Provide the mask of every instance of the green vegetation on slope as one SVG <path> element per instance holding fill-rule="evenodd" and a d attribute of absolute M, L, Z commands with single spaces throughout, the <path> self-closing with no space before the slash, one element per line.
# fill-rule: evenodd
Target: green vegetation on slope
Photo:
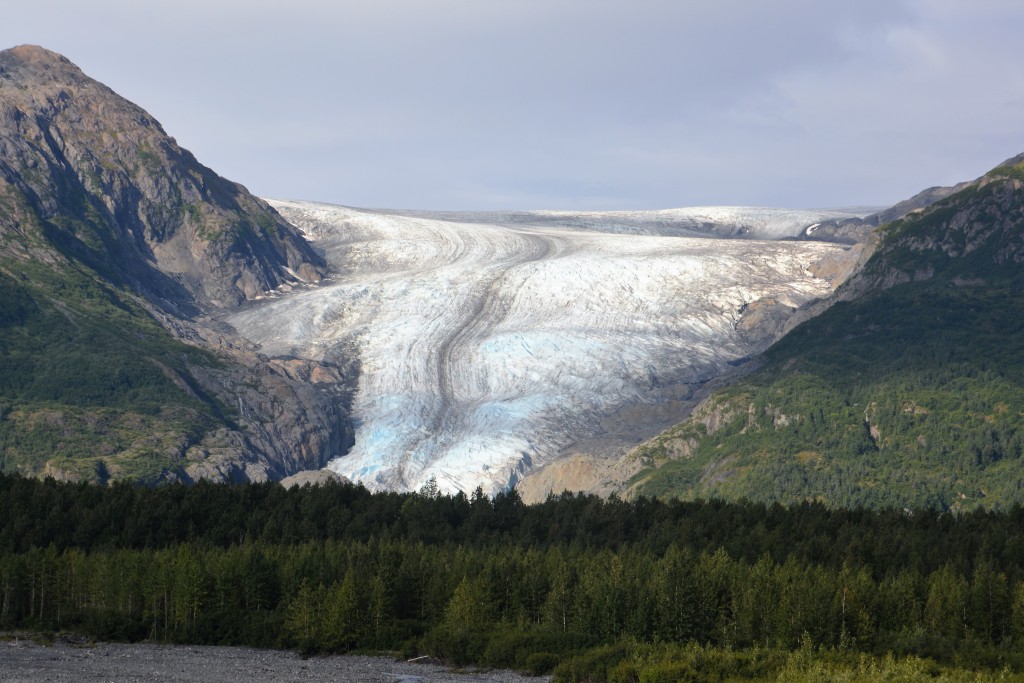
<path fill-rule="evenodd" d="M 0 470 L 29 474 L 50 473 L 64 477 L 102 481 L 126 477 L 151 483 L 180 469 L 183 451 L 209 430 L 226 422 L 221 406 L 198 387 L 186 368 L 188 363 L 211 365 L 217 361 L 209 354 L 174 340 L 137 304 L 80 267 L 66 263 L 56 266 L 8 260 L 0 264 Z"/>
<path fill-rule="evenodd" d="M 716 393 L 693 417 L 637 449 L 636 455 L 652 466 L 633 479 L 634 490 L 645 495 L 783 501 L 818 500 L 837 506 L 968 508 L 977 506 L 999 509 L 1024 500 L 1024 275 L 1019 263 L 1024 252 L 1024 196 L 1012 168 L 1000 170 L 990 182 L 968 188 L 926 211 L 884 227 L 882 243 L 860 277 L 870 285 L 863 297 L 837 305 L 793 331 L 765 354 L 766 366 L 740 384 Z M 672 458 L 682 444 L 687 457 Z M 879 283 L 900 283 L 885 289 Z"/>

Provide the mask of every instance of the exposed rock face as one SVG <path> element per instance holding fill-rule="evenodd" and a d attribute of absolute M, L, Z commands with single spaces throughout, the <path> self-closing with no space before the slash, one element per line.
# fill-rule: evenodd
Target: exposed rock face
<path fill-rule="evenodd" d="M 128 285 L 169 310 L 193 311 L 209 306 L 232 307 L 287 282 L 318 280 L 324 273 L 324 264 L 296 230 L 259 199 L 205 167 L 173 140 L 149 114 L 89 77 L 62 56 L 35 46 L 23 46 L 0 52 L 0 207 L 0 234 L 24 242 L 40 238 L 67 257 L 79 259 L 116 283 Z"/>
<path fill-rule="evenodd" d="M 875 225 L 882 225 L 899 219 L 912 212 L 926 208 L 939 201 L 971 185 L 971 180 L 948 187 L 931 187 L 906 200 L 900 202 L 891 207 L 869 217 L 869 221 Z"/>
<path fill-rule="evenodd" d="M 281 480 L 280 484 L 287 489 L 296 486 L 301 487 L 309 485 L 314 486 L 330 483 L 346 483 L 348 480 L 340 475 L 328 469 L 320 469 L 320 470 L 300 472 Z"/>
<path fill-rule="evenodd" d="M 756 300 L 744 305 L 740 310 L 740 317 L 735 326 L 741 337 L 748 341 L 753 348 L 758 348 L 775 340 L 780 334 L 786 322 L 792 315 L 797 308 L 770 296 Z"/>
<path fill-rule="evenodd" d="M 347 369 L 331 364 L 294 359 L 271 359 L 236 350 L 225 354 L 231 361 L 218 368 L 195 366 L 190 368 L 193 376 L 207 390 L 222 398 L 237 401 L 239 429 L 221 429 L 184 452 L 186 480 L 207 479 L 221 481 L 258 481 L 279 480 L 299 472 L 321 469 L 330 458 L 347 451 L 352 443 L 352 432 L 348 422 L 349 397 L 354 379 Z"/>
<path fill-rule="evenodd" d="M 63 56 L 32 45 L 0 51 L 0 274 L 64 311 L 61 288 L 73 281 L 97 282 L 126 317 L 101 321 L 131 339 L 147 310 L 173 337 L 215 352 L 218 361 L 191 361 L 186 369 L 155 356 L 149 359 L 174 384 L 163 408 L 169 414 L 181 414 L 183 401 L 202 401 L 218 418 L 220 427 L 184 430 L 173 424 L 154 435 L 134 416 L 135 406 L 69 405 L 64 412 L 85 421 L 102 412 L 128 436 L 117 440 L 101 427 L 95 428 L 95 448 L 79 448 L 74 455 L 26 466 L 24 472 L 101 480 L 134 475 L 119 471 L 119 463 L 135 457 L 140 448 L 164 470 L 146 476 L 147 481 L 189 480 L 263 481 L 322 466 L 347 450 L 352 440 L 346 412 L 353 370 L 342 362 L 266 358 L 209 315 L 236 307 L 284 285 L 319 282 L 327 267 L 298 230 L 243 187 L 218 176 L 177 144 L 147 112 L 86 75 Z M 28 403 L 13 394 L 1 396 L 17 408 Z M 104 384 L 104 377 L 90 376 L 89 381 Z M 10 299 L 13 288 L 0 292 Z"/>
<path fill-rule="evenodd" d="M 949 187 L 932 187 L 890 207 L 863 217 L 852 217 L 824 220 L 808 227 L 801 236 L 801 239 L 821 240 L 849 244 L 859 244 L 866 240 L 873 229 L 901 218 L 910 213 L 924 209 L 941 200 L 971 185 L 971 182 L 965 182 Z"/>
<path fill-rule="evenodd" d="M 922 212 L 914 212 L 912 220 L 898 220 L 885 227 L 876 238 L 870 254 L 877 257 L 865 262 L 834 295 L 840 300 L 851 300 L 876 289 L 887 289 L 898 284 L 947 276 L 955 286 L 978 286 L 989 284 L 1002 275 L 1013 274 L 1024 259 L 1024 234 L 1020 228 L 1024 223 L 1024 154 L 1008 160 L 979 179 L 958 185 L 960 191 L 931 205 Z"/>
<path fill-rule="evenodd" d="M 862 247 L 848 279 L 828 298 L 808 305 L 786 321 L 784 330 L 803 322 L 764 355 L 764 369 L 695 408 L 689 418 L 638 447 L 627 457 L 644 465 L 619 493 L 664 496 L 746 498 L 763 502 L 817 500 L 834 505 L 906 507 L 942 505 L 954 509 L 1007 506 L 1019 502 L 1020 449 L 1000 445 L 1020 441 L 1020 414 L 1009 407 L 1020 404 L 1020 313 L 1021 265 L 1024 261 L 1024 158 L 1021 154 L 944 197 L 933 189 L 921 194 L 932 203 L 874 231 Z"/>
<path fill-rule="evenodd" d="M 523 501 L 528 504 L 542 503 L 549 496 L 557 496 L 563 493 L 588 493 L 604 496 L 608 496 L 621 490 L 624 482 L 641 469 L 641 463 L 634 459 L 608 459 L 586 454 L 574 454 L 550 463 L 528 475 L 517 484 L 516 489 Z"/>

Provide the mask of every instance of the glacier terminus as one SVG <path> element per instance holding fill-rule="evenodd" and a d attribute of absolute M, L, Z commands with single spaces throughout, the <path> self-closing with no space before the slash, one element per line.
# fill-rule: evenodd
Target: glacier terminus
<path fill-rule="evenodd" d="M 301 230 L 335 270 L 333 276 L 317 286 L 278 293 L 230 315 L 226 321 L 268 354 L 313 358 L 356 357 L 359 377 L 351 409 L 356 439 L 351 451 L 330 461 L 329 468 L 372 489 L 418 490 L 433 477 L 442 491 L 483 489 L 489 495 L 514 486 L 526 473 L 557 458 L 567 447 L 601 431 L 601 418 L 627 405 L 662 402 L 721 373 L 729 364 L 764 349 L 774 338 L 743 323 L 745 314 L 767 308 L 785 313 L 831 293 L 831 282 L 813 273 L 813 264 L 843 251 L 837 244 L 791 239 L 822 220 L 840 220 L 854 213 L 718 207 L 632 212 L 410 212 L 367 210 L 307 202 L 270 201 L 282 215 Z"/>

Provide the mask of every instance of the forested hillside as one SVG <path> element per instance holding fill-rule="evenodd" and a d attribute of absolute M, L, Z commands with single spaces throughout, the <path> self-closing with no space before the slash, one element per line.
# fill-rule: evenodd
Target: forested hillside
<path fill-rule="evenodd" d="M 840 511 L 813 504 L 792 508 L 745 504 L 607 500 L 571 494 L 526 507 L 514 493 L 490 499 L 481 495 L 373 494 L 348 483 L 289 490 L 273 485 L 136 488 L 120 483 L 105 487 L 0 476 L 0 628 L 71 629 L 101 638 L 296 647 L 308 652 L 379 650 L 432 654 L 448 661 L 551 672 L 561 681 L 752 680 L 815 680 L 866 671 L 908 679 L 977 680 L 968 671 L 1006 672 L 1003 680 L 1021 680 L 1024 617 L 1024 510 L 956 516 L 928 511 Z"/>
<path fill-rule="evenodd" d="M 87 269 L 67 262 L 58 270 L 44 264 L 21 263 L 13 272 L 0 260 L 0 471 L 45 474 L 91 481 L 125 478 L 152 483 L 181 472 L 187 463 L 181 462 L 185 449 L 216 429 L 233 426 L 233 411 L 203 390 L 187 369 L 190 364 L 211 367 L 219 364 L 212 354 L 174 340 L 137 302 L 108 285 Z"/>
<path fill-rule="evenodd" d="M 633 480 L 634 491 L 649 495 L 792 502 L 817 500 L 833 506 L 972 508 L 1002 509 L 1024 500 L 1024 275 L 1024 163 L 1018 157 L 932 207 L 881 228 L 879 245 L 870 262 L 837 292 L 838 304 L 794 330 L 765 354 L 765 367 L 740 383 L 713 395 L 690 419 L 634 451 L 649 467 Z"/>

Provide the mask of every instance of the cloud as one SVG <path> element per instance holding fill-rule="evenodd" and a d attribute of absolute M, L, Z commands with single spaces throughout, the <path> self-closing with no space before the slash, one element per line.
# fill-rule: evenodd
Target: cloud
<path fill-rule="evenodd" d="M 1019 94 L 1024 92 L 1024 75 L 1018 67 L 1024 57 L 1024 47 L 1017 38 L 1024 29 L 1024 9 L 1005 2 L 960 3 L 946 2 L 914 2 L 915 13 L 904 23 L 884 24 L 843 37 L 851 49 L 848 58 L 830 66 L 806 65 L 776 79 L 767 95 L 744 104 L 750 107 L 771 107 L 777 114 L 779 123 L 796 131 L 790 140 L 806 165 L 814 162 L 813 152 L 847 166 L 848 182 L 873 192 L 881 199 L 894 201 L 929 184 L 950 183 L 971 178 L 1024 148 L 1024 117 Z"/>
<path fill-rule="evenodd" d="M 35 41 L 65 54 L 92 75 L 148 109 L 205 163 L 261 193 L 360 205 L 435 208 L 634 208 L 715 202 L 813 206 L 894 201 L 927 185 L 967 178 L 1024 148 L 1021 108 L 1024 7 L 1011 0 L 868 0 L 857 3 L 822 3 L 818 0 L 699 0 L 487 0 L 270 1 L 182 0 L 176 3 L 42 0 L 8 9 L 0 37 L 7 45 Z"/>

